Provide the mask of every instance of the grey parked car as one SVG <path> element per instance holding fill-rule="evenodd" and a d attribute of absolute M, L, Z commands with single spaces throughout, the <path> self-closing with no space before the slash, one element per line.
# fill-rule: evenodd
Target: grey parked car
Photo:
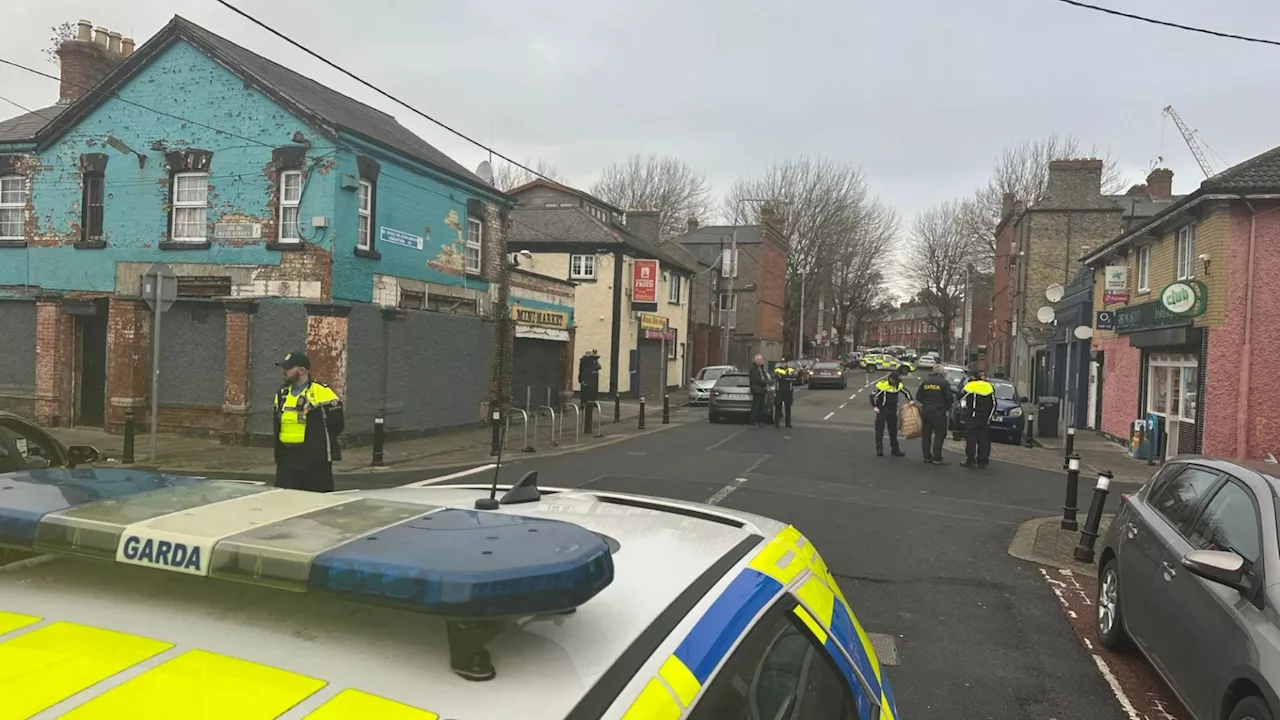
<path fill-rule="evenodd" d="M 1137 493 L 1122 497 L 1121 506 L 1104 537 L 1099 555 L 1098 638 L 1103 646 L 1117 651 L 1137 646 L 1197 720 L 1274 720 L 1280 707 L 1280 573 L 1276 496 L 1280 486 L 1280 466 L 1237 462 L 1186 455 L 1170 461 Z"/>
<path fill-rule="evenodd" d="M 731 417 L 749 418 L 752 400 L 749 374 L 735 371 L 720 376 L 710 392 L 708 407 L 708 415 L 710 423 L 718 423 L 722 418 Z M 773 385 L 770 385 L 765 398 L 765 415 L 762 421 L 771 424 L 773 420 Z"/>

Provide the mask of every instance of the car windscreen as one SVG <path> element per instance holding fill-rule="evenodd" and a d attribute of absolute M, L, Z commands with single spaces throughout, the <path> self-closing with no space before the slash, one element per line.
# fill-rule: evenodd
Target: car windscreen
<path fill-rule="evenodd" d="M 699 380 L 715 380 L 719 378 L 727 372 L 728 372 L 728 368 L 713 368 L 709 367 L 701 370 L 697 378 Z"/>
<path fill-rule="evenodd" d="M 946 371 L 945 374 L 946 379 L 954 386 L 958 387 L 963 385 L 966 379 L 966 373 L 959 371 Z"/>
<path fill-rule="evenodd" d="M 1016 390 L 1014 385 L 1005 383 L 993 383 L 994 395 L 997 400 L 1017 400 Z"/>
<path fill-rule="evenodd" d="M 740 374 L 723 375 L 716 381 L 715 388 L 749 387 L 750 383 L 749 376 Z"/>

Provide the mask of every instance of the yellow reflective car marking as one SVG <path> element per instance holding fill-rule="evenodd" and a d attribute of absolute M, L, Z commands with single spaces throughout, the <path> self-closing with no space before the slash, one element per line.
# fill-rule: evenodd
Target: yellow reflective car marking
<path fill-rule="evenodd" d="M 200 650 L 185 653 L 112 689 L 64 715 L 67 720 L 161 720 L 180 717 L 186 720 L 234 718 L 238 720 L 273 720 L 326 685 L 324 681 L 261 665 Z"/>
<path fill-rule="evenodd" d="M 833 593 L 823 580 L 815 575 L 811 575 L 796 589 L 796 594 L 807 607 L 817 621 L 825 628 L 830 628 L 834 612 L 835 597 Z"/>
<path fill-rule="evenodd" d="M 809 629 L 813 634 L 820 645 L 825 645 L 828 634 L 822 627 L 804 607 L 797 605 L 794 609 L 794 613 Z"/>
<path fill-rule="evenodd" d="M 624 715 L 622 720 L 679 720 L 682 716 L 683 710 L 662 681 L 655 677 L 651 679 Z"/>
<path fill-rule="evenodd" d="M 352 689 L 346 689 L 313 712 L 307 715 L 305 720 L 392 720 L 439 720 L 439 716 L 434 713 L 419 709 Z"/>
<path fill-rule="evenodd" d="M 659 670 L 659 675 L 670 687 L 675 693 L 682 706 L 688 707 L 701 688 L 700 683 L 683 661 L 672 654 L 664 663 Z"/>
<path fill-rule="evenodd" d="M 0 635 L 40 622 L 41 618 L 32 616 L 5 612 L 0 611 Z"/>
<path fill-rule="evenodd" d="M 120 633 L 62 622 L 58 622 L 0 643 L 0 720 L 24 720 L 108 678 L 172 648 L 172 644 Z M 115 717 L 139 717 L 130 712 Z"/>

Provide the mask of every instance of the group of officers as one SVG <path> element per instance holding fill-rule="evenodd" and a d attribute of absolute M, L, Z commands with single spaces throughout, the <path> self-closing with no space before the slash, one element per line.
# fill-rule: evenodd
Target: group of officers
<path fill-rule="evenodd" d="M 899 396 L 919 404 L 921 419 L 921 439 L 924 463 L 935 465 L 948 465 L 941 455 L 953 405 L 957 400 L 950 381 L 935 369 L 922 379 L 913 398 L 896 370 L 876 383 L 870 399 L 875 414 L 876 456 L 882 456 L 884 435 L 888 433 L 892 457 L 906 456 L 898 446 Z M 965 440 L 965 459 L 962 468 L 986 468 L 989 461 L 991 430 L 990 424 L 995 412 L 994 388 L 982 370 L 970 368 L 959 397 Z"/>

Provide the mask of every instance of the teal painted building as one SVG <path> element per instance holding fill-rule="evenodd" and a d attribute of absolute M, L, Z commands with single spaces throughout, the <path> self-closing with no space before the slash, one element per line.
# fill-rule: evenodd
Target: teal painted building
<path fill-rule="evenodd" d="M 62 79 L 59 103 L 0 123 L 0 330 L 19 338 L 16 351 L 0 361 L 0 408 L 21 411 L 51 425 L 120 426 L 126 408 L 148 408 L 152 316 L 141 299 L 141 276 L 152 263 L 166 263 L 177 277 L 178 301 L 161 319 L 161 423 L 172 430 L 254 442 L 270 432 L 269 399 L 280 377 L 272 364 L 287 352 L 307 351 L 317 376 L 344 394 L 355 439 L 381 415 L 391 429 L 411 433 L 473 423 L 486 415 L 488 401 L 506 391 L 491 372 L 506 266 L 505 229 L 512 200 L 381 112 L 177 17 L 133 53 L 131 42 L 81 22 L 77 37 L 61 46 Z M 427 367 L 441 381 L 412 399 L 395 386 L 397 376 Z"/>

